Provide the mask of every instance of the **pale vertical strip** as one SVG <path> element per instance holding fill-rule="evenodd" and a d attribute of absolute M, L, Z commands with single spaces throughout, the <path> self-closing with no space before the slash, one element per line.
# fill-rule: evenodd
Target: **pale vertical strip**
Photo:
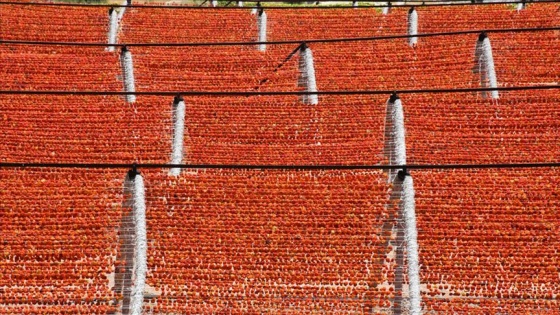
<path fill-rule="evenodd" d="M 409 284 L 410 308 L 410 315 L 421 315 L 421 299 L 420 288 L 419 265 L 417 233 L 415 207 L 415 194 L 413 184 L 413 180 L 410 175 L 406 175 L 402 184 L 402 195 L 401 203 L 403 208 L 405 223 L 405 235 L 407 247 L 408 272 Z"/>
<path fill-rule="evenodd" d="M 143 306 L 145 284 L 147 269 L 147 240 L 146 217 L 145 191 L 143 178 L 140 174 L 136 174 L 133 179 L 134 184 L 133 203 L 134 228 L 135 232 L 134 265 L 134 283 L 131 291 L 130 314 L 135 315 L 141 315 Z"/>
<path fill-rule="evenodd" d="M 391 3 L 389 2 L 388 1 L 387 6 L 386 6 L 382 8 L 382 14 L 384 15 L 388 15 L 390 13 L 391 9 Z"/>
<path fill-rule="evenodd" d="M 401 208 L 405 219 L 405 236 L 407 247 L 408 271 L 410 304 L 410 314 L 415 315 L 421 314 L 421 305 L 420 286 L 418 250 L 414 192 L 413 181 L 411 177 L 403 170 L 398 177 L 393 177 L 392 180 L 402 180 Z M 388 103 L 392 110 L 392 129 L 393 149 L 391 165 L 406 165 L 406 153 L 404 111 L 400 98 L 394 93 L 389 100 Z"/>
<path fill-rule="evenodd" d="M 126 46 L 122 48 L 121 61 L 122 66 L 123 70 L 123 76 L 125 88 L 125 92 L 135 92 L 135 86 L 134 73 L 133 62 L 131 53 Z M 128 94 L 126 97 L 127 102 L 132 103 L 136 101 L 136 95 L 132 94 Z"/>
<path fill-rule="evenodd" d="M 304 44 L 300 50 L 300 57 L 302 61 L 299 65 L 303 65 L 300 69 L 303 81 L 305 87 L 307 92 L 317 92 L 317 88 L 313 57 L 311 49 Z M 311 94 L 303 97 L 304 103 L 314 105 L 318 104 L 318 94 Z"/>
<path fill-rule="evenodd" d="M 497 88 L 497 79 L 491 46 L 489 38 L 485 37 L 482 43 L 482 46 L 485 64 L 489 86 L 491 88 Z M 492 99 L 499 99 L 499 94 L 497 90 L 493 90 L 490 92 Z"/>
<path fill-rule="evenodd" d="M 475 62 L 478 69 L 474 69 L 479 71 L 480 75 L 481 86 L 491 88 L 497 88 L 497 78 L 496 73 L 490 41 L 486 33 L 482 32 L 479 36 L 475 50 Z M 493 90 L 489 92 L 482 91 L 482 96 L 485 98 L 489 96 L 493 99 L 499 99 L 499 93 L 497 90 Z"/>
<path fill-rule="evenodd" d="M 126 7 L 128 4 L 127 0 L 123 1 L 121 5 L 122 5 L 119 10 L 118 15 L 118 21 L 120 22 L 122 19 L 126 10 Z"/>
<path fill-rule="evenodd" d="M 110 8 L 109 13 L 109 23 L 108 40 L 108 44 L 116 44 L 117 35 L 118 29 L 118 19 L 116 10 L 114 8 Z M 106 50 L 110 52 L 112 52 L 115 50 L 115 46 L 108 46 Z"/>
<path fill-rule="evenodd" d="M 172 151 L 171 164 L 181 164 L 183 159 L 183 147 L 184 135 L 185 117 L 186 107 L 183 98 L 179 97 L 176 97 L 174 103 L 174 129 Z M 170 175 L 174 176 L 178 176 L 182 170 L 179 168 L 171 168 Z"/>
<path fill-rule="evenodd" d="M 392 135 L 394 143 L 394 149 L 392 165 L 406 165 L 406 149 L 405 138 L 404 115 L 403 108 L 401 100 L 397 97 L 393 96 L 392 117 L 392 126 L 393 130 Z"/>
<path fill-rule="evenodd" d="M 408 16 L 408 35 L 412 36 L 410 37 L 409 37 L 408 41 L 410 46 L 412 47 L 417 45 L 418 38 L 412 35 L 417 35 L 418 31 L 418 16 L 417 12 L 413 6 L 409 11 Z"/>
<path fill-rule="evenodd" d="M 267 15 L 265 11 L 261 9 L 257 18 L 258 38 L 258 42 L 266 42 L 267 38 Z M 261 51 L 265 51 L 266 49 L 266 44 L 259 44 L 258 46 L 258 50 Z"/>

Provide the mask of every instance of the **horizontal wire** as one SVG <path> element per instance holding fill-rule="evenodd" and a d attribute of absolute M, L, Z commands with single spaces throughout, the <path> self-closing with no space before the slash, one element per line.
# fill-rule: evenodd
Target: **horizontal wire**
<path fill-rule="evenodd" d="M 511 5 L 521 3 L 527 4 L 546 3 L 558 3 L 560 0 L 544 0 L 536 2 L 521 0 L 516 0 L 512 1 L 488 2 L 465 2 L 453 1 L 450 3 L 443 3 L 435 1 L 423 1 L 423 4 L 394 4 L 386 5 L 361 5 L 355 6 L 351 5 L 333 6 L 320 6 L 316 5 L 312 6 L 262 6 L 262 8 L 279 10 L 286 9 L 290 10 L 299 9 L 349 9 L 372 8 L 383 8 L 390 7 L 397 8 L 401 7 L 405 8 L 414 7 L 431 7 L 460 6 L 502 5 Z M 1 1 L 0 4 L 11 5 L 36 6 L 76 7 L 89 7 L 96 8 L 100 7 L 113 8 L 125 7 L 129 8 L 158 9 L 194 9 L 213 10 L 234 9 L 241 10 L 245 9 L 261 8 L 256 6 L 246 6 L 242 7 L 234 6 L 220 6 L 216 7 L 206 6 L 188 6 L 166 5 L 142 5 L 94 4 L 62 3 L 49 3 L 27 2 Z M 264 2 L 282 2 L 280 1 L 261 1 Z M 258 1 L 250 1 L 253 2 L 260 2 Z"/>
<path fill-rule="evenodd" d="M 469 30 L 449 32 L 426 33 L 410 35 L 409 34 L 366 37 L 343 38 L 321 39 L 312 39 L 290 40 L 261 42 L 257 41 L 247 42 L 195 42 L 173 43 L 121 43 L 111 44 L 96 42 L 67 42 L 45 41 L 6 40 L 0 40 L 0 44 L 25 45 L 71 46 L 94 47 L 105 47 L 109 46 L 118 47 L 185 47 L 208 46 L 252 46 L 261 44 L 272 45 L 282 45 L 308 43 L 336 43 L 347 42 L 370 41 L 397 39 L 404 39 L 414 37 L 418 37 L 423 38 L 428 37 L 449 36 L 475 34 L 479 34 L 483 32 L 490 33 L 509 33 L 532 32 L 540 32 L 560 30 L 560 27 L 539 27 L 537 28 L 520 28 L 498 29 L 491 29 Z"/>
<path fill-rule="evenodd" d="M 487 164 L 420 164 L 398 165 L 269 165 L 233 164 L 173 164 L 151 163 L 47 163 L 35 162 L 31 163 L 21 162 L 0 162 L 0 168 L 83 168 L 110 169 L 129 169 L 133 168 L 144 169 L 168 169 L 172 168 L 191 169 L 235 169 L 258 170 L 391 170 L 414 169 L 418 170 L 427 169 L 493 169 L 516 168 L 543 168 L 560 167 L 560 162 L 540 163 L 509 163 Z"/>
<path fill-rule="evenodd" d="M 303 91 L 264 91 L 260 92 L 256 91 L 160 91 L 138 92 L 114 91 L 72 91 L 50 90 L 0 90 L 0 95 L 74 95 L 97 96 L 109 95 L 120 96 L 132 95 L 143 96 L 174 96 L 178 95 L 185 96 L 271 96 L 294 95 L 390 95 L 394 93 L 401 94 L 449 93 L 463 93 L 474 92 L 497 91 L 514 91 L 537 90 L 559 89 L 560 85 L 556 84 L 552 85 L 541 85 L 483 88 L 419 89 L 415 90 L 405 89 L 380 90 L 322 91 L 313 92 Z"/>

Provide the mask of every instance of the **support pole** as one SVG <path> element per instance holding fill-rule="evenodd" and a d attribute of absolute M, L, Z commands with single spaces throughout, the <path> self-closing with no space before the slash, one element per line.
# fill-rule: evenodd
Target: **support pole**
<path fill-rule="evenodd" d="M 172 149 L 171 164 L 181 164 L 183 159 L 184 128 L 185 122 L 185 117 L 186 107 L 183 98 L 179 95 L 174 98 L 173 109 L 174 131 L 173 136 Z M 182 170 L 179 168 L 171 168 L 170 175 L 174 176 L 178 176 Z"/>
<path fill-rule="evenodd" d="M 126 46 L 123 46 L 121 52 L 121 64 L 123 71 L 123 78 L 124 82 L 125 92 L 135 92 L 135 85 L 132 56 L 131 53 Z M 128 94 L 126 97 L 127 102 L 132 103 L 136 101 L 136 95 L 132 94 Z"/>
<path fill-rule="evenodd" d="M 391 113 L 392 119 L 392 131 L 393 149 L 394 151 L 392 155 L 391 165 L 406 165 L 406 149 L 405 138 L 404 115 L 402 103 L 398 95 L 395 93 L 390 97 L 389 102 L 393 112 Z"/>
<path fill-rule="evenodd" d="M 265 11 L 261 8 L 258 13 L 257 21 L 258 35 L 258 42 L 266 42 L 267 38 L 267 16 Z M 265 51 L 266 49 L 266 44 L 259 44 L 258 46 L 258 50 L 261 51 Z"/>
<path fill-rule="evenodd" d="M 405 236 L 407 247 L 408 276 L 409 284 L 410 310 L 411 315 L 421 315 L 421 299 L 420 288 L 419 265 L 418 249 L 415 204 L 415 195 L 412 177 L 404 169 L 398 173 L 398 179 L 402 181 L 402 185 L 401 208 L 404 215 L 405 227 Z"/>
<path fill-rule="evenodd" d="M 408 40 L 409 46 L 414 47 L 417 45 L 418 39 L 417 37 L 412 35 L 417 35 L 418 31 L 418 16 L 417 12 L 414 7 L 411 7 L 408 13 L 408 35 L 411 36 Z"/>
<path fill-rule="evenodd" d="M 497 88 L 497 79 L 490 40 L 485 32 L 482 32 L 479 36 L 476 47 L 475 52 L 475 62 L 480 73 L 481 86 L 491 88 Z M 493 90 L 489 92 L 482 92 L 482 97 L 486 98 L 499 99 L 499 93 L 497 90 Z"/>
<path fill-rule="evenodd" d="M 421 315 L 421 304 L 419 266 L 417 234 L 415 207 L 415 196 L 412 178 L 405 168 L 395 174 L 395 171 L 391 171 L 389 179 L 397 193 L 400 191 L 400 198 L 399 207 L 405 222 L 405 235 L 407 254 L 409 288 L 410 310 L 410 314 L 415 315 Z M 390 165 L 406 165 L 406 153 L 405 130 L 404 113 L 402 103 L 397 94 L 393 93 L 388 101 L 387 108 L 387 116 L 390 114 L 391 121 L 386 123 L 386 128 L 390 128 L 391 132 L 389 141 L 386 141 L 385 146 L 391 148 Z M 400 312 L 400 301 L 396 309 Z"/>
<path fill-rule="evenodd" d="M 382 14 L 384 15 L 388 15 L 390 13 L 392 5 L 391 2 L 387 2 L 387 6 L 383 7 L 382 10 Z"/>
<path fill-rule="evenodd" d="M 108 44 L 112 45 L 116 44 L 117 35 L 118 29 L 118 18 L 116 10 L 114 8 L 110 8 L 109 11 L 109 23 L 108 40 Z M 115 48 L 115 46 L 108 46 L 106 50 L 110 52 L 114 52 Z"/>
<path fill-rule="evenodd" d="M 145 190 L 143 178 L 137 170 L 134 168 L 128 172 L 127 180 L 133 182 L 133 202 L 134 230 L 135 234 L 134 251 L 134 267 L 133 276 L 134 282 L 131 292 L 130 315 L 141 315 L 143 308 L 144 293 L 147 268 L 147 241 L 146 218 L 146 213 Z"/>
<path fill-rule="evenodd" d="M 307 92 L 317 92 L 316 78 L 315 73 L 313 58 L 311 50 L 305 43 L 302 43 L 299 50 L 300 55 L 299 68 L 300 73 L 300 77 L 298 81 L 299 86 L 303 86 Z M 318 105 L 318 94 L 311 94 L 309 95 L 303 95 L 302 100 L 305 104 Z"/>
<path fill-rule="evenodd" d="M 258 1 L 255 8 L 254 6 L 251 10 L 251 14 L 254 15 L 255 15 L 262 9 L 260 1 L 259 3 Z"/>
<path fill-rule="evenodd" d="M 130 6 L 131 5 L 131 1 L 130 0 L 126 0 L 122 2 L 122 6 L 119 8 L 118 17 L 118 18 L 119 23 L 122 19 L 126 10 L 126 6 Z"/>

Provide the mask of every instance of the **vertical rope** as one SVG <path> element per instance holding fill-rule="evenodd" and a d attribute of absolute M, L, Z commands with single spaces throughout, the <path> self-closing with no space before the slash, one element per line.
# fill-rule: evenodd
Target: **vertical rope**
<path fill-rule="evenodd" d="M 299 86 L 304 86 L 307 92 L 317 92 L 317 88 L 315 72 L 313 58 L 311 50 L 304 42 L 300 47 L 300 61 L 299 63 L 300 77 L 298 81 Z M 312 94 L 310 95 L 303 95 L 302 98 L 303 102 L 307 104 L 316 105 L 318 104 L 318 94 Z"/>
<path fill-rule="evenodd" d="M 384 15 L 388 15 L 390 13 L 391 9 L 391 2 L 389 2 L 388 1 L 387 6 L 386 6 L 382 8 L 382 14 Z"/>
<path fill-rule="evenodd" d="M 125 91 L 128 92 L 135 92 L 135 85 L 132 56 L 131 53 L 125 45 L 121 52 L 121 64 L 123 71 L 123 76 Z M 136 100 L 136 95 L 130 94 L 126 96 L 126 101 L 133 104 Z"/>
<path fill-rule="evenodd" d="M 497 88 L 497 79 L 490 40 L 485 32 L 482 32 L 479 36 L 475 50 L 475 62 L 477 63 L 478 69 L 480 73 L 481 85 L 482 87 Z M 499 99 L 499 93 L 497 90 L 493 90 L 489 92 L 482 92 L 482 96 L 485 98 L 489 97 L 493 99 Z"/>
<path fill-rule="evenodd" d="M 266 42 L 267 38 L 267 16 L 265 11 L 261 8 L 258 14 L 257 20 L 258 36 L 258 42 Z M 258 50 L 261 51 L 265 51 L 266 49 L 266 44 L 259 44 L 258 46 Z"/>
<path fill-rule="evenodd" d="M 395 188 L 400 186 L 401 194 L 400 208 L 403 213 L 405 224 L 405 236 L 407 251 L 410 307 L 410 315 L 421 315 L 421 304 L 418 251 L 415 205 L 415 196 L 412 177 L 404 170 L 398 172 L 396 178 L 391 172 L 391 182 L 397 181 L 401 181 L 403 185 L 394 185 Z M 393 149 L 391 165 L 406 165 L 406 147 L 404 113 L 402 103 L 398 96 L 395 92 L 390 98 L 388 102 L 388 108 L 391 108 Z"/>
<path fill-rule="evenodd" d="M 185 122 L 185 116 L 186 108 L 184 100 L 181 96 L 176 96 L 174 100 L 173 108 L 174 116 L 173 114 L 174 122 L 174 132 L 173 136 L 172 149 L 171 164 L 181 164 L 183 159 L 184 128 Z M 178 176 L 182 170 L 179 168 L 170 168 L 170 175 L 174 176 Z"/>
<path fill-rule="evenodd" d="M 414 7 L 411 7 L 408 13 L 408 35 L 417 35 L 418 31 L 418 16 L 417 12 Z M 408 38 L 408 40 L 409 46 L 414 47 L 417 45 L 418 38 L 414 36 Z"/>
<path fill-rule="evenodd" d="M 131 291 L 130 314 L 135 315 L 141 315 L 143 306 L 145 284 L 147 268 L 147 240 L 146 217 L 145 188 L 143 178 L 134 168 L 128 175 L 128 180 L 133 182 L 133 199 L 134 237 L 134 283 Z"/>
<path fill-rule="evenodd" d="M 394 144 L 394 153 L 392 156 L 393 160 L 391 162 L 392 165 L 406 165 L 406 149 L 405 138 L 404 115 L 402 103 L 400 99 L 397 94 L 393 94 L 389 100 L 390 103 L 392 103 L 392 136 Z"/>
<path fill-rule="evenodd" d="M 123 1 L 121 5 L 122 5 L 119 10 L 118 15 L 118 21 L 120 22 L 122 19 L 126 10 L 126 5 L 130 5 L 127 0 L 126 0 L 124 1 Z"/>
<path fill-rule="evenodd" d="M 415 194 L 413 184 L 413 180 L 411 176 L 407 174 L 401 174 L 400 178 L 404 177 L 402 185 L 402 190 L 401 205 L 403 210 L 405 222 L 405 237 L 407 245 L 408 276 L 409 280 L 410 312 L 411 315 L 421 315 L 421 309 L 420 281 L 419 272 L 419 263 L 418 250 L 417 233 L 415 207 Z"/>
<path fill-rule="evenodd" d="M 261 6 L 260 2 L 257 2 L 256 7 L 253 7 L 251 10 L 251 15 L 255 15 L 261 10 Z"/>
<path fill-rule="evenodd" d="M 114 8 L 110 8 L 109 13 L 109 21 L 108 40 L 108 44 L 116 44 L 117 35 L 118 29 L 118 18 L 116 10 Z M 114 52 L 115 48 L 115 46 L 108 46 L 106 50 L 110 52 Z"/>

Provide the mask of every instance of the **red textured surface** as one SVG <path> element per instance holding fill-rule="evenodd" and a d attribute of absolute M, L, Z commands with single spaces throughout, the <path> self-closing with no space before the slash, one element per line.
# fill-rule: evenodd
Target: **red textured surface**
<path fill-rule="evenodd" d="M 369 310 L 379 312 L 389 306 L 390 291 L 378 285 L 392 281 L 394 276 L 388 268 L 391 264 L 383 265 L 386 249 L 380 237 L 382 226 L 389 214 L 382 206 L 387 200 L 388 188 L 381 173 L 362 172 L 200 171 L 170 181 L 166 174 L 147 175 L 149 258 L 148 285 L 163 291 L 155 302 L 156 306 L 146 306 L 144 310 L 159 313 L 202 313 L 221 312 L 246 313 L 279 312 L 294 313 L 327 312 L 361 313 Z"/>
<path fill-rule="evenodd" d="M 422 282 L 428 286 L 423 293 L 426 312 L 435 311 L 439 313 L 482 314 L 502 311 L 523 314 L 558 314 L 557 296 L 560 290 L 558 283 L 558 253 L 560 249 L 560 209 L 558 184 L 560 179 L 558 170 L 541 170 L 522 169 L 501 171 L 491 170 L 417 171 L 413 173 L 416 192 L 416 208 Z"/>
<path fill-rule="evenodd" d="M 161 294 L 144 308 L 159 313 L 392 313 L 395 276 L 393 234 L 382 229 L 396 223 L 387 208 L 389 188 L 382 172 L 220 171 L 185 172 L 175 180 L 162 171 L 144 171 L 147 188 L 148 284 Z M 486 314 L 491 313 L 558 314 L 559 178 L 556 170 L 412 171 L 416 188 L 423 308 L 426 313 Z M 0 271 L 0 313 L 57 314 L 93 313 L 107 314 L 121 298 L 110 289 L 106 274 L 114 270 L 118 244 L 124 170 L 98 171 L 5 170 L 0 172 Z M 384 162 L 382 154 L 386 95 L 373 96 L 320 96 L 319 106 L 302 105 L 297 96 L 227 97 L 186 97 L 185 163 L 289 164 L 374 164 Z M 4 138 L 0 145 L 0 160 L 14 162 L 168 162 L 171 154 L 171 97 L 140 96 L 133 106 L 119 97 L 45 96 L 1 96 L 0 101 L 0 124 Z M 557 90 L 501 93 L 499 102 L 488 101 L 475 94 L 403 94 L 409 163 L 555 162 L 560 159 L 558 97 Z M 420 38 L 415 50 L 407 46 L 406 39 L 312 45 L 319 90 L 381 90 L 479 87 L 479 78 L 473 71 L 476 34 L 450 37 Z M 254 46 L 132 48 L 137 91 L 297 91 L 297 54 L 276 72 L 272 72 L 297 45 L 268 46 L 266 53 L 257 52 Z M 78 48 L 72 47 L 1 45 L 0 56 L 0 84 L 4 90 L 123 90 L 118 53 L 106 53 L 102 47 Z M 207 10 L 130 9 L 125 15 L 118 42 L 207 42 L 256 40 L 256 19 L 246 10 Z M 385 18 L 374 9 L 338 10 L 268 10 L 268 40 L 378 36 L 406 33 L 406 9 L 395 9 Z M 0 24 L 3 39 L 106 42 L 107 9 L 3 6 Z M 499 86 L 558 84 L 558 32 L 490 34 Z M 504 6 L 418 8 L 420 33 L 476 29 L 540 27 L 557 26 L 559 17 L 556 4 L 533 4 L 521 13 Z"/>
<path fill-rule="evenodd" d="M 479 95 L 467 94 L 440 94 L 436 95 L 420 94 L 403 95 L 402 100 L 405 111 L 408 157 L 409 163 L 461 164 L 496 163 L 557 162 L 560 158 L 560 112 L 550 107 L 559 101 L 557 90 L 542 91 L 522 91 L 501 93 L 500 99 L 496 102 L 481 99 Z"/>
<path fill-rule="evenodd" d="M 92 7 L 88 8 L 78 7 L 69 7 L 21 5 L 16 5 L 2 4 L 2 18 L 0 21 L 0 28 L 2 31 L 2 39 L 9 40 L 48 41 L 75 42 L 105 42 L 107 37 L 108 17 L 108 8 Z M 28 46 L 22 46 L 20 47 L 31 48 Z"/>
<path fill-rule="evenodd" d="M 121 191 L 123 175 L 100 171 L 90 170 L 83 172 L 68 170 L 4 170 L 0 171 L 0 220 L 2 227 L 0 231 L 0 270 L 0 314 L 67 314 L 86 313 L 104 314 L 115 310 L 114 303 L 117 298 L 109 288 L 107 275 L 114 270 L 114 257 L 118 243 L 117 230 L 121 217 Z"/>

